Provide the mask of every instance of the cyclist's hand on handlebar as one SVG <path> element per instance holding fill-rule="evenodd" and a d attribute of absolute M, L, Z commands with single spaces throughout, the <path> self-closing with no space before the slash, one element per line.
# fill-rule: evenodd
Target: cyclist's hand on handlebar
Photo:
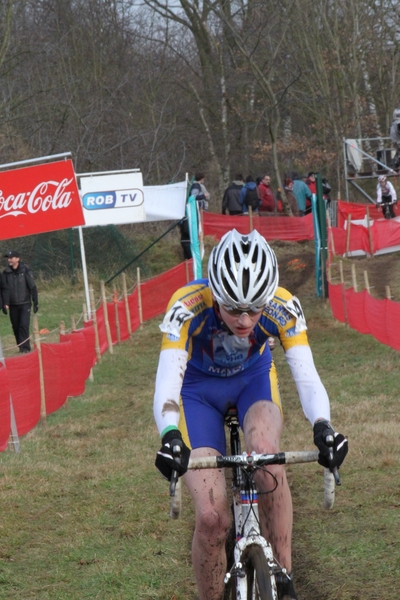
<path fill-rule="evenodd" d="M 319 464 L 333 471 L 335 468 L 339 468 L 342 463 L 343 462 L 348 451 L 348 441 L 342 434 L 335 432 L 331 424 L 326 420 L 322 420 L 314 423 L 313 432 L 314 430 L 314 442 L 319 450 Z"/>
<path fill-rule="evenodd" d="M 177 429 L 166 432 L 162 439 L 162 447 L 157 453 L 155 465 L 164 477 L 170 481 L 173 471 L 177 472 L 179 476 L 183 475 L 187 470 L 190 456 L 190 449 L 183 443 L 181 432 Z"/>

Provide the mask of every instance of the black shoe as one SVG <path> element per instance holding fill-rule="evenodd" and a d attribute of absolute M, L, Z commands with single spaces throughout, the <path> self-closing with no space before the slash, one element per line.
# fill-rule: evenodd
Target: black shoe
<path fill-rule="evenodd" d="M 293 579 L 293 574 L 288 575 L 282 574 L 276 574 L 277 591 L 278 593 L 278 600 L 298 600 L 298 597 L 294 588 Z"/>

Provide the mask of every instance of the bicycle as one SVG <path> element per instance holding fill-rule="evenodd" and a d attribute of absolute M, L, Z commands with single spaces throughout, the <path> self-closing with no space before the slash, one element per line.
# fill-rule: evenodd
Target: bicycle
<path fill-rule="evenodd" d="M 287 572 L 274 557 L 271 545 L 261 534 L 258 513 L 258 502 L 257 491 L 253 477 L 256 470 L 274 464 L 288 464 L 314 462 L 318 460 L 318 451 L 282 452 L 274 454 L 241 454 L 241 447 L 237 411 L 234 407 L 228 411 L 225 422 L 230 432 L 230 455 L 224 456 L 199 457 L 189 461 L 189 469 L 223 468 L 228 467 L 232 469 L 232 497 L 233 527 L 227 541 L 228 566 L 231 565 L 224 581 L 226 585 L 225 600 L 278 600 L 277 577 L 289 577 Z M 334 500 L 335 481 L 340 486 L 340 480 L 337 470 L 333 475 L 328 469 L 324 469 L 325 490 L 324 508 L 332 508 Z M 170 485 L 171 509 L 170 515 L 173 519 L 179 518 L 181 507 L 180 481 L 174 472 Z M 233 547 L 233 554 L 228 550 Z M 333 438 L 329 441 L 333 444 Z"/>

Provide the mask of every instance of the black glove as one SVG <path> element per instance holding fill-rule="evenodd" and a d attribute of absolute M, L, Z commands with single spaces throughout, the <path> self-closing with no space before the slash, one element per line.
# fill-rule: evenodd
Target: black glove
<path fill-rule="evenodd" d="M 4 307 L 2 307 L 2 311 L 6 316 L 8 313 L 8 312 L 6 308 Z"/>
<path fill-rule="evenodd" d="M 34 308 L 33 309 L 35 314 L 38 312 L 39 308 L 38 304 L 34 304 Z"/>
<path fill-rule="evenodd" d="M 183 442 L 181 433 L 178 429 L 174 429 L 167 432 L 162 439 L 162 447 L 157 453 L 155 465 L 164 477 L 170 481 L 173 469 L 177 471 L 179 476 L 183 475 L 187 471 L 190 455 L 190 450 Z M 178 446 L 180 449 L 180 456 L 174 457 L 173 448 Z"/>
<path fill-rule="evenodd" d="M 314 433 L 314 442 L 320 452 L 318 460 L 319 464 L 331 470 L 332 471 L 335 467 L 339 468 L 348 452 L 348 441 L 342 434 L 335 432 L 328 420 L 325 420 L 315 422 L 313 429 Z M 332 439 L 330 441 L 328 436 Z"/>

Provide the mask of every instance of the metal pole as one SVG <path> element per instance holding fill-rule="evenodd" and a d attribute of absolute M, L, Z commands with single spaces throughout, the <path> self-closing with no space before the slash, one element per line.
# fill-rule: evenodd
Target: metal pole
<path fill-rule="evenodd" d="M 92 319 L 91 318 L 91 308 L 89 288 L 88 278 L 84 244 L 83 236 L 82 227 L 78 227 L 80 244 L 81 255 L 84 283 L 86 302 L 88 313 L 88 320 Z"/>
<path fill-rule="evenodd" d="M 0 165 L 0 169 L 11 167 L 21 166 L 40 162 L 49 161 L 54 161 L 55 159 L 71 157 L 73 153 L 68 152 L 66 153 L 52 155 L 30 159 L 25 160 L 16 162 L 8 163 Z"/>

